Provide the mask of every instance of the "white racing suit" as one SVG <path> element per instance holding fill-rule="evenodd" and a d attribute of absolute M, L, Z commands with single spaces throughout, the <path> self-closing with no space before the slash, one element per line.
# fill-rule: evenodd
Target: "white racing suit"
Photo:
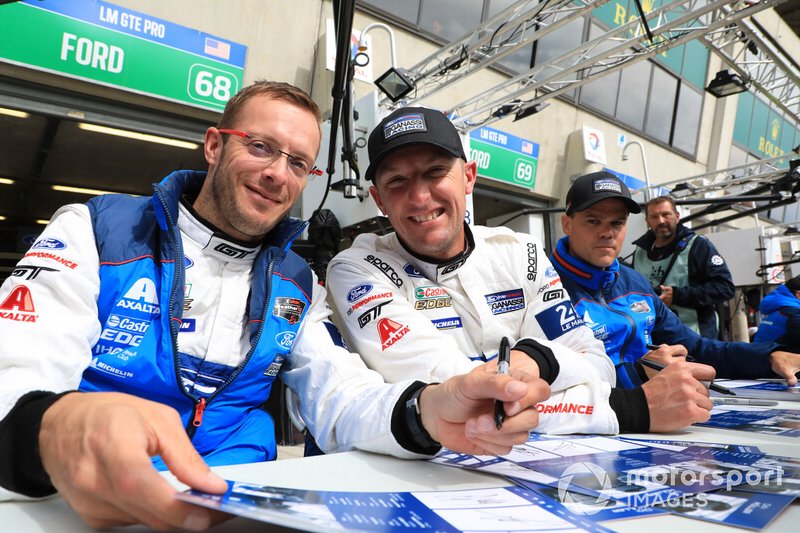
<path fill-rule="evenodd" d="M 429 382 L 441 381 L 466 372 L 497 355 L 501 338 L 507 335 L 512 345 L 521 339 L 532 338 L 552 349 L 561 370 L 551 383 L 552 397 L 536 407 L 541 415 L 538 430 L 547 433 L 617 433 L 619 428 L 616 416 L 609 405 L 608 397 L 615 380 L 614 369 L 602 346 L 576 313 L 540 243 L 529 235 L 515 233 L 505 228 L 490 228 L 478 226 L 466 231 L 469 244 L 466 252 L 442 265 L 422 261 L 403 247 L 394 233 L 380 237 L 373 234 L 361 234 L 349 249 L 338 254 L 328 266 L 327 286 L 337 322 L 352 350 L 360 354 L 370 368 L 379 371 L 390 384 L 411 378 Z"/>

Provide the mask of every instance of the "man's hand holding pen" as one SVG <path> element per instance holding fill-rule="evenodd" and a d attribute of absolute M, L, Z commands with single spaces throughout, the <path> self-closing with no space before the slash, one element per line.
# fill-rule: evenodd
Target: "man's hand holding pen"
<path fill-rule="evenodd" d="M 687 358 L 688 352 L 686 348 L 682 345 L 669 345 L 665 344 L 659 345 L 651 344 L 647 344 L 648 353 L 644 354 L 643 358 L 660 364 L 665 366 L 678 361 L 691 361 L 691 358 Z M 644 365 L 644 370 L 650 380 L 652 379 L 657 371 Z"/>

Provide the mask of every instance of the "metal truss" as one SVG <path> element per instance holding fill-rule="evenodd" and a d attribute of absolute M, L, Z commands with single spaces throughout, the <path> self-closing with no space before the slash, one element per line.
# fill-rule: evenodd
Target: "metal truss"
<path fill-rule="evenodd" d="M 409 69 L 409 75 L 416 85 L 414 96 L 403 101 L 403 105 L 408 105 L 437 93 L 446 87 L 502 59 L 522 47 L 539 39 L 573 20 L 610 1 L 606 0 L 520 0 L 484 22 L 460 38 L 444 46 Z M 380 101 L 380 105 L 391 105 L 385 97 Z"/>
<path fill-rule="evenodd" d="M 776 105 L 800 124 L 800 71 L 796 63 L 786 56 L 760 29 L 754 20 L 739 20 L 735 26 L 724 27 L 717 31 L 708 33 L 704 37 L 706 46 L 717 53 L 730 69 L 734 70 L 745 80 L 749 80 L 756 89 L 771 100 Z"/>
<path fill-rule="evenodd" d="M 654 37 L 651 43 L 642 34 L 639 19 L 634 19 L 547 62 L 457 104 L 449 110 L 454 116 L 453 122 L 459 130 L 465 132 L 512 115 L 522 116 L 534 110 L 537 104 L 660 53 L 685 42 L 702 37 L 710 32 L 729 26 L 744 18 L 781 3 L 786 0 L 676 0 L 646 15 Z"/>
<path fill-rule="evenodd" d="M 737 190 L 741 187 L 745 189 L 748 184 L 763 184 L 784 177 L 790 170 L 777 166 L 789 160 L 796 159 L 800 156 L 800 146 L 797 146 L 792 152 L 771 158 L 755 161 L 741 165 L 707 172 L 658 184 L 658 187 L 670 188 L 680 183 L 687 184 L 694 195 L 703 194 L 719 191 Z"/>

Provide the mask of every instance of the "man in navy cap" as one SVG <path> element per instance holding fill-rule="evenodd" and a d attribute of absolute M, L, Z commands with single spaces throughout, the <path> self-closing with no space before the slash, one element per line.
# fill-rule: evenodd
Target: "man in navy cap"
<path fill-rule="evenodd" d="M 617 368 L 617 386 L 634 388 L 648 378 L 638 361 L 643 356 L 667 364 L 685 360 L 687 355 L 716 369 L 717 378 L 753 378 L 784 377 L 790 385 L 797 383 L 795 373 L 800 371 L 800 355 L 782 351 L 786 348 L 774 343 L 725 343 L 701 337 L 685 325 L 664 304 L 643 275 L 619 263 L 617 259 L 625 239 L 628 214 L 641 212 L 639 205 L 634 202 L 626 185 L 616 176 L 607 172 L 595 172 L 577 178 L 566 195 L 566 211 L 562 218 L 562 227 L 566 236 L 559 241 L 552 255 L 552 262 L 584 323 L 592 329 L 595 337 L 604 343 L 606 352 Z M 653 345 L 661 345 L 658 349 L 649 350 Z"/>

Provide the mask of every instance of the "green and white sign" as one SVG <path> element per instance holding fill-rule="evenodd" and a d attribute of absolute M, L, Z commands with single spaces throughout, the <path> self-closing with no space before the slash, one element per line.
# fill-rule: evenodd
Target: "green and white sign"
<path fill-rule="evenodd" d="M 246 46 L 98 0 L 24 0 L 0 6 L 0 61 L 16 64 L 220 112 L 242 84 Z"/>
<path fill-rule="evenodd" d="M 478 172 L 480 176 L 531 189 L 534 188 L 538 160 L 539 144 L 489 127 L 483 127 L 470 133 L 470 152 L 469 157 L 477 162 Z"/>

